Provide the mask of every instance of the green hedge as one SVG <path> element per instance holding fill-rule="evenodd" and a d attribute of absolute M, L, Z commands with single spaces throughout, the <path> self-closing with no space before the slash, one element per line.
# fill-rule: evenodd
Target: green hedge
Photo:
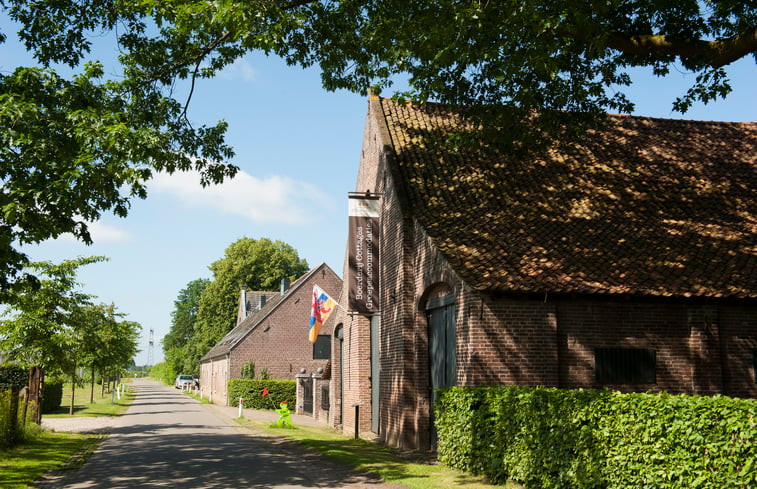
<path fill-rule="evenodd" d="M 492 387 L 488 388 L 453 388 L 446 390 L 436 408 L 439 460 L 446 464 L 476 474 L 486 474 L 493 482 L 502 483 L 509 479 L 520 482 L 528 488 L 627 488 L 631 487 L 692 488 L 757 487 L 757 400 L 660 394 L 623 394 L 602 390 L 569 390 L 517 387 Z"/>
<path fill-rule="evenodd" d="M 59 408 L 62 402 L 63 392 L 63 380 L 57 379 L 50 379 L 45 381 L 43 389 L 42 404 L 42 413 L 48 413 L 53 412 Z"/>
<path fill-rule="evenodd" d="M 18 441 L 20 436 L 20 432 L 19 428 L 20 424 L 18 419 L 19 413 L 19 398 L 17 392 L 14 397 L 11 389 L 0 390 L 0 449 L 7 449 L 15 446 Z"/>
<path fill-rule="evenodd" d="M 6 366 L 4 367 L 0 367 L 0 391 L 4 391 L 16 387 L 20 389 L 27 385 L 29 374 L 29 370 L 25 368 L 16 366 Z"/>
<path fill-rule="evenodd" d="M 258 409 L 278 409 L 281 402 L 286 401 L 293 412 L 296 400 L 296 382 L 293 380 L 265 380 L 243 379 L 231 379 L 228 383 L 228 401 L 230 406 L 237 406 L 239 398 L 243 398 L 243 405 L 245 408 Z M 262 395 L 265 388 L 270 393 L 266 396 Z"/>

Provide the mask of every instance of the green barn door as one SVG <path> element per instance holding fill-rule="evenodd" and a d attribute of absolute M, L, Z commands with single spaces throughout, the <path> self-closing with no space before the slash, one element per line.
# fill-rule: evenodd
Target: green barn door
<path fill-rule="evenodd" d="M 432 443 L 436 444 L 436 432 L 433 421 L 433 410 L 437 397 L 437 389 L 448 387 L 456 385 L 456 340 L 454 295 L 449 295 L 441 298 L 430 300 L 427 304 L 426 310 L 429 328 L 429 348 L 431 391 Z"/>

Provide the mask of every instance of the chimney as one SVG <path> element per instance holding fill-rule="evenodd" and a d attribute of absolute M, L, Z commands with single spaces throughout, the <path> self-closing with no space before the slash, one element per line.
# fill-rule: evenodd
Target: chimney
<path fill-rule="evenodd" d="M 247 288 L 244 284 L 241 287 L 240 303 L 241 315 L 242 313 L 241 319 L 247 318 L 249 310 L 246 296 Z"/>
<path fill-rule="evenodd" d="M 266 300 L 266 296 L 264 295 L 260 295 L 258 299 L 258 308 L 259 310 L 263 308 L 265 306 Z"/>
<path fill-rule="evenodd" d="M 281 296 L 285 295 L 287 291 L 288 291 L 290 286 L 290 282 L 289 278 L 283 278 L 281 281 Z"/>

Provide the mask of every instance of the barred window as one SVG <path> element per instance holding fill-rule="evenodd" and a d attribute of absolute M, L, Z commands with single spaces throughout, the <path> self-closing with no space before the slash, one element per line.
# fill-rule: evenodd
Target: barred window
<path fill-rule="evenodd" d="M 327 360 L 330 359 L 331 349 L 331 335 L 318 335 L 316 341 L 313 345 L 313 359 L 323 359 Z"/>
<path fill-rule="evenodd" d="M 656 383 L 656 351 L 652 349 L 630 348 L 613 347 L 609 348 L 595 348 L 595 371 L 597 383 L 604 384 L 649 383 Z"/>

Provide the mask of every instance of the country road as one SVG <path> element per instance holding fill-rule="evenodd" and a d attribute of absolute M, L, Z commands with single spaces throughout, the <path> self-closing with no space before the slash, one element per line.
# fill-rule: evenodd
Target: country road
<path fill-rule="evenodd" d="M 154 487 L 260 489 L 334 488 L 356 489 L 397 489 L 402 486 L 386 484 L 363 474 L 359 474 L 282 440 L 255 433 L 236 424 L 211 406 L 204 405 L 173 389 L 147 380 L 135 379 L 137 397 L 125 415 L 116 419 L 108 437 L 82 468 L 36 484 L 40 488 L 150 488 Z"/>

